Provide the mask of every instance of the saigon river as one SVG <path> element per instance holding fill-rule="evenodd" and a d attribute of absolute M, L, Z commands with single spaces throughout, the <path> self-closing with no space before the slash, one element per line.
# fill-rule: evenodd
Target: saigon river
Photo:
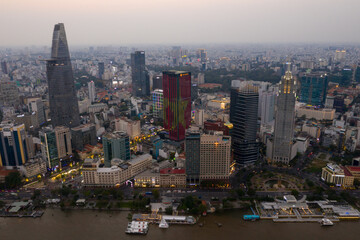
<path fill-rule="evenodd" d="M 200 222 L 206 222 L 202 228 L 197 225 L 172 225 L 167 229 L 159 229 L 157 225 L 151 225 L 147 236 L 125 234 L 125 230 L 128 222 L 127 217 L 129 211 L 110 211 L 81 210 L 63 211 L 56 209 L 47 209 L 42 217 L 34 219 L 30 218 L 0 218 L 0 239 L 9 240 L 16 240 L 20 239 L 33 240 L 61 240 L 84 239 L 88 240 L 137 239 L 148 239 L 155 240 L 160 239 L 183 240 L 202 239 L 206 240 L 249 239 L 307 239 L 324 239 L 328 240 L 333 239 L 359 239 L 358 230 L 360 226 L 360 222 L 354 221 L 348 221 L 336 222 L 334 226 L 330 227 L 323 227 L 317 223 L 274 223 L 270 220 L 262 220 L 255 222 L 246 222 L 242 220 L 243 211 L 237 210 L 228 211 L 221 213 L 206 216 L 201 218 Z M 217 226 L 217 222 L 222 223 L 222 227 Z"/>

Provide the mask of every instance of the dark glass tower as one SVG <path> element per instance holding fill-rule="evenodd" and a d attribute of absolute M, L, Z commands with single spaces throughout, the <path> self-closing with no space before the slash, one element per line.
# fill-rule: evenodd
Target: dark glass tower
<path fill-rule="evenodd" d="M 185 144 L 186 162 L 186 170 L 187 180 L 188 184 L 193 185 L 199 184 L 200 170 L 200 133 L 196 132 L 198 133 L 188 133 L 186 136 Z"/>
<path fill-rule="evenodd" d="M 326 97 L 328 81 L 327 80 L 327 75 L 324 73 L 314 73 L 310 74 L 307 74 L 302 77 L 300 83 L 301 87 L 300 102 L 303 102 L 308 104 L 317 106 L 322 105 L 324 105 Z"/>
<path fill-rule="evenodd" d="M 163 71 L 163 99 L 164 128 L 169 131 L 169 137 L 171 140 L 180 141 L 185 139 L 185 130 L 190 126 L 191 120 L 191 73 L 189 72 L 171 70 L 173 71 Z"/>
<path fill-rule="evenodd" d="M 49 95 L 50 111 L 53 126 L 59 126 L 61 125 L 71 127 L 75 127 L 80 125 L 79 112 L 78 103 L 74 83 L 72 67 L 68 47 L 64 25 L 63 22 L 55 25 L 53 34 L 52 45 L 51 59 L 47 60 L 47 74 Z"/>
<path fill-rule="evenodd" d="M 151 95 L 150 94 L 150 82 L 149 75 L 146 69 L 145 68 L 145 52 L 143 51 L 135 51 L 137 52 L 131 54 L 131 58 L 132 78 L 132 87 L 133 95 L 137 97 L 142 97 Z"/>
<path fill-rule="evenodd" d="M 259 96 L 257 87 L 248 84 L 240 88 L 232 88 L 231 93 L 230 116 L 230 121 L 233 125 L 232 134 L 232 141 L 233 157 L 237 164 L 244 166 L 253 164 L 257 161 L 259 153 L 258 144 L 256 140 L 257 128 L 258 104 L 258 100 Z"/>
<path fill-rule="evenodd" d="M 98 72 L 99 76 L 98 76 L 101 80 L 102 78 L 102 77 L 105 71 L 105 67 L 104 62 L 99 62 L 98 65 Z"/>

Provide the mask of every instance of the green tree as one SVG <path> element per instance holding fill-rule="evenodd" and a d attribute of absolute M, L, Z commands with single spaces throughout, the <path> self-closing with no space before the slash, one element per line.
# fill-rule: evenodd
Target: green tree
<path fill-rule="evenodd" d="M 158 189 L 154 189 L 153 191 L 152 189 L 152 193 L 155 200 L 158 200 L 160 197 L 160 193 Z"/>
<path fill-rule="evenodd" d="M 299 195 L 299 193 L 296 189 L 292 189 L 294 190 L 291 190 L 291 194 L 296 197 L 300 196 Z"/>
<path fill-rule="evenodd" d="M 9 174 L 9 175 L 5 177 L 5 185 L 6 187 L 11 189 L 15 188 L 19 188 L 17 187 L 21 186 L 21 177 L 19 172 L 12 172 L 10 173 Z"/>
<path fill-rule="evenodd" d="M 170 206 L 165 209 L 165 213 L 168 215 L 172 215 L 173 214 L 173 210 L 172 206 Z"/>
<path fill-rule="evenodd" d="M 255 196 L 256 192 L 253 188 L 249 188 L 247 192 L 249 196 Z"/>

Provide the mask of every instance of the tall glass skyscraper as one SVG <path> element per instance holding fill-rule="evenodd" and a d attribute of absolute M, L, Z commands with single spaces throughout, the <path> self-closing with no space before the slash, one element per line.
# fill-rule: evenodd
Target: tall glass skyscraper
<path fill-rule="evenodd" d="M 171 70 L 173 71 L 163 71 L 163 93 L 164 101 L 163 105 L 164 123 L 164 128 L 169 131 L 169 136 L 171 140 L 180 141 L 185 139 L 185 130 L 190 126 L 191 120 L 191 73 L 189 72 Z"/>
<path fill-rule="evenodd" d="M 285 74 L 282 78 L 280 82 L 279 89 L 279 93 L 276 100 L 275 115 L 275 119 L 274 136 L 272 148 L 272 160 L 278 162 L 282 162 L 287 164 L 292 158 L 292 150 L 294 134 L 295 103 L 296 93 L 296 81 L 293 77 L 289 67 Z"/>
<path fill-rule="evenodd" d="M 325 103 L 327 87 L 328 83 L 327 76 L 325 73 L 314 73 L 310 74 L 307 74 L 302 77 L 300 81 L 301 87 L 300 102 L 303 102 L 315 106 L 322 105 Z"/>
<path fill-rule="evenodd" d="M 245 82 L 242 86 L 238 87 L 233 87 L 231 91 L 230 116 L 230 121 L 233 125 L 232 134 L 232 141 L 233 157 L 237 164 L 244 166 L 254 164 L 258 160 L 259 152 L 258 142 L 256 140 L 257 129 L 258 107 L 258 102 L 259 96 L 257 87 L 252 85 Z"/>
<path fill-rule="evenodd" d="M 132 87 L 133 95 L 137 97 L 142 97 L 151 95 L 150 94 L 150 82 L 149 75 L 145 68 L 145 52 L 143 51 L 135 51 L 137 52 L 131 54 L 131 58 L 132 78 Z"/>
<path fill-rule="evenodd" d="M 74 83 L 72 67 L 68 47 L 64 25 L 63 23 L 55 24 L 53 35 L 52 44 L 51 59 L 47 60 L 47 74 L 49 95 L 50 111 L 53 127 L 62 125 L 70 127 L 75 127 L 80 125 L 80 121 L 78 103 Z"/>

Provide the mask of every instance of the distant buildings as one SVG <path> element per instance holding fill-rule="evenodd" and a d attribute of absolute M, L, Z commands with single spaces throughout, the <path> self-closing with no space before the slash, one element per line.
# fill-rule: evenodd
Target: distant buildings
<path fill-rule="evenodd" d="M 88 84 L 88 87 L 89 99 L 91 103 L 95 102 L 96 96 L 95 83 L 92 81 L 91 80 Z"/>
<path fill-rule="evenodd" d="M 169 139 L 176 141 L 180 141 L 185 139 L 185 130 L 190 126 L 191 120 L 191 73 L 183 71 L 174 71 L 167 71 L 163 72 L 163 83 L 164 105 L 163 109 L 164 113 L 164 128 L 169 131 Z"/>
<path fill-rule="evenodd" d="M 160 76 L 153 76 L 153 90 L 160 89 L 164 88 L 163 87 L 163 82 L 161 74 Z"/>
<path fill-rule="evenodd" d="M 288 68 L 280 82 L 279 91 L 276 101 L 275 121 L 274 136 L 272 147 L 267 151 L 272 151 L 271 159 L 276 162 L 280 162 L 288 164 L 289 162 L 293 158 L 292 153 L 293 142 L 294 136 L 294 131 L 296 91 L 296 81 Z"/>
<path fill-rule="evenodd" d="M 110 167 L 111 165 L 111 160 L 114 158 L 118 158 L 122 160 L 130 160 L 130 145 L 129 136 L 124 132 L 115 132 L 113 133 L 108 133 L 104 135 L 102 140 L 104 153 L 104 161 L 105 167 Z"/>
<path fill-rule="evenodd" d="M 323 73 L 314 73 L 310 74 L 307 74 L 300 78 L 300 87 L 301 85 L 300 92 L 300 102 L 302 102 L 315 106 L 320 106 L 324 105 L 326 98 L 327 89 L 328 81 L 327 74 Z"/>
<path fill-rule="evenodd" d="M 155 89 L 152 94 L 153 108 L 153 117 L 156 118 L 163 118 L 163 90 L 159 89 Z"/>
<path fill-rule="evenodd" d="M 143 51 L 135 51 L 137 52 L 131 54 L 131 58 L 132 80 L 132 92 L 134 96 L 139 97 L 149 96 L 150 94 L 150 84 L 149 75 L 146 69 L 145 68 L 145 52 Z"/>
<path fill-rule="evenodd" d="M 0 105 L 6 106 L 10 106 L 15 107 L 20 104 L 19 93 L 18 86 L 17 88 L 16 82 L 15 82 L 9 80 L 3 79 L 1 80 L 0 81 Z"/>
<path fill-rule="evenodd" d="M 258 144 L 256 140 L 257 129 L 258 109 L 258 101 L 259 97 L 258 92 L 258 88 L 250 84 L 245 83 L 239 87 L 233 87 L 231 90 L 230 117 L 230 121 L 233 125 L 232 134 L 231 133 L 232 141 L 232 146 L 234 159 L 237 164 L 244 166 L 254 164 L 258 160 L 259 152 Z"/>
<path fill-rule="evenodd" d="M 98 76 L 101 80 L 103 77 L 103 75 L 105 71 L 105 67 L 104 62 L 99 62 L 98 65 Z"/>
<path fill-rule="evenodd" d="M 22 165 L 26 163 L 29 158 L 26 145 L 26 136 L 25 127 L 23 124 L 19 125 L 15 125 L 12 123 L 2 123 L 0 126 L 0 167 L 5 166 L 10 166 L 17 167 Z"/>
<path fill-rule="evenodd" d="M 53 35 L 51 59 L 47 60 L 47 73 L 49 96 L 50 110 L 51 118 L 53 126 L 62 126 L 75 127 L 80 125 L 79 110 L 75 87 L 74 83 L 73 74 L 65 31 L 63 22 L 55 25 Z"/>
<path fill-rule="evenodd" d="M 296 116 L 299 117 L 306 116 L 304 117 L 308 119 L 325 120 L 333 120 L 335 117 L 335 109 L 321 108 L 319 108 L 311 106 L 302 106 L 298 108 L 297 107 Z"/>

